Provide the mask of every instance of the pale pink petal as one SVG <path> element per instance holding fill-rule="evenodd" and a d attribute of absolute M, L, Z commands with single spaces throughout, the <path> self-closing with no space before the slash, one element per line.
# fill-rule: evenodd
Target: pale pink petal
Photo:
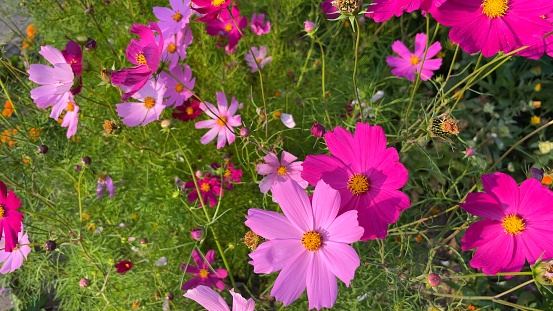
<path fill-rule="evenodd" d="M 314 228 L 324 228 L 328 230 L 331 226 L 337 215 L 340 207 L 341 199 L 339 192 L 326 183 L 322 179 L 316 185 L 312 200 L 314 223 Z M 353 222 L 351 225 L 353 228 Z"/>
<path fill-rule="evenodd" d="M 301 187 L 295 182 L 290 180 L 285 182 L 275 184 L 272 188 L 273 195 L 283 211 L 285 215 L 291 223 L 304 233 L 313 229 L 313 214 L 310 201 L 307 195 Z"/>
<path fill-rule="evenodd" d="M 337 296 L 338 291 L 336 279 L 333 273 L 329 270 L 323 257 L 318 252 L 313 255 L 313 257 L 308 267 L 306 283 L 307 291 L 307 295 L 309 303 L 309 309 L 315 308 L 320 309 L 324 307 L 329 308 L 333 306 Z"/>
<path fill-rule="evenodd" d="M 359 226 L 358 219 L 358 211 L 354 210 L 345 212 L 336 218 L 330 225 L 325 227 L 328 239 L 328 241 L 334 242 L 347 243 L 347 244 L 352 243 L 359 241 L 362 236 L 364 232 L 363 228 Z"/>
<path fill-rule="evenodd" d="M 255 305 L 255 301 L 251 298 L 247 300 L 238 293 L 234 293 L 234 289 L 232 289 L 229 291 L 233 298 L 233 304 L 232 311 L 254 311 Z"/>
<path fill-rule="evenodd" d="M 39 53 L 40 54 L 48 61 L 52 64 L 63 63 L 67 64 L 67 62 L 61 52 L 53 46 L 45 45 L 46 46 L 41 46 Z"/>
<path fill-rule="evenodd" d="M 228 102 L 225 93 L 221 92 L 217 92 L 217 102 L 220 114 L 221 115 L 223 116 L 227 114 L 227 112 Z"/>
<path fill-rule="evenodd" d="M 392 50 L 403 58 L 406 59 L 410 59 L 412 55 L 412 54 L 408 49 L 403 42 L 399 41 L 395 41 L 392 45 Z"/>
<path fill-rule="evenodd" d="M 284 113 L 281 113 L 281 117 L 280 118 L 284 125 L 289 128 L 294 128 L 296 125 L 296 123 L 295 123 L 292 115 Z"/>
<path fill-rule="evenodd" d="M 277 174 L 275 173 L 273 173 L 268 175 L 259 183 L 260 191 L 261 193 L 266 194 L 271 188 L 275 183 L 277 178 Z"/>
<path fill-rule="evenodd" d="M 312 252 L 305 251 L 307 252 L 294 256 L 290 256 L 290 261 L 282 270 L 278 276 L 271 291 L 271 296 L 274 296 L 277 301 L 282 301 L 285 306 L 289 305 L 294 301 L 302 294 L 306 287 L 307 271 L 314 255 Z"/>
<path fill-rule="evenodd" d="M 254 273 L 264 273 L 266 274 L 278 271 L 289 265 L 295 265 L 297 260 L 304 255 L 307 255 L 308 250 L 304 248 L 300 241 L 296 239 L 292 240 L 288 239 L 278 239 L 267 241 L 258 246 L 255 251 L 251 252 L 248 256 L 253 260 L 249 262 L 254 266 Z M 304 276 L 303 282 L 305 282 L 305 278 Z"/>
<path fill-rule="evenodd" d="M 354 277 L 356 269 L 360 266 L 360 260 L 358 255 L 354 248 L 344 243 L 326 242 L 324 246 L 320 249 L 318 254 L 324 261 L 327 268 L 337 277 L 349 287 L 350 282 Z"/>
<path fill-rule="evenodd" d="M 227 141 L 226 132 L 226 128 L 224 127 L 219 127 L 218 129 L 218 133 L 217 146 L 216 144 L 217 149 L 223 148 L 225 145 Z M 217 126 L 216 128 L 213 129 L 217 129 Z"/>
<path fill-rule="evenodd" d="M 203 144 L 207 144 L 214 140 L 217 135 L 218 135 L 219 131 L 220 130 L 216 127 L 215 127 L 211 129 L 205 134 L 201 137 L 200 142 Z"/>
<path fill-rule="evenodd" d="M 256 169 L 257 167 L 257 173 L 260 175 L 267 175 L 273 173 L 275 173 L 277 168 L 274 167 L 268 164 L 260 163 L 262 164 L 257 164 Z"/>
<path fill-rule="evenodd" d="M 183 296 L 187 298 L 191 299 L 195 301 L 201 305 L 206 309 L 210 311 L 229 311 L 229 308 L 226 303 L 224 299 L 216 292 L 212 289 L 206 286 L 201 285 L 193 289 L 189 289 Z"/>
<path fill-rule="evenodd" d="M 248 209 L 247 219 L 245 223 L 252 231 L 266 239 L 270 240 L 277 239 L 294 239 L 298 241 L 302 238 L 304 232 L 297 228 L 284 216 L 278 213 L 271 211 L 266 211 L 254 208 Z"/>
<path fill-rule="evenodd" d="M 281 155 L 280 165 L 287 167 L 292 163 L 297 160 L 297 157 L 296 157 L 290 153 L 286 152 L 288 151 L 283 151 Z"/>
<path fill-rule="evenodd" d="M 203 120 L 205 121 L 200 121 L 195 123 L 195 127 L 196 129 L 213 128 L 217 125 L 217 120 Z"/>

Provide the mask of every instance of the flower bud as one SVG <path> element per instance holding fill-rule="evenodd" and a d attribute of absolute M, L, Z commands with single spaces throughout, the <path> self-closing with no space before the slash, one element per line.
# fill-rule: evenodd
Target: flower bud
<path fill-rule="evenodd" d="M 90 165 L 92 161 L 90 157 L 86 156 L 82 158 L 82 163 L 86 165 Z"/>
<path fill-rule="evenodd" d="M 467 157 L 471 157 L 475 155 L 476 152 L 474 148 L 470 148 L 466 149 L 465 153 Z"/>
<path fill-rule="evenodd" d="M 168 129 L 171 125 L 171 121 L 167 119 L 163 120 L 161 123 L 161 127 L 164 129 Z"/>
<path fill-rule="evenodd" d="M 88 36 L 86 44 L 84 45 L 84 49 L 87 51 L 92 51 L 96 49 L 97 47 L 97 42 L 93 39 L 89 37 Z"/>
<path fill-rule="evenodd" d="M 148 242 L 147 238 L 141 238 L 139 242 L 141 244 L 147 244 Z"/>
<path fill-rule="evenodd" d="M 314 23 L 310 21 L 304 21 L 304 30 L 306 33 L 311 34 L 315 31 L 315 27 L 316 27 L 315 23 Z"/>
<path fill-rule="evenodd" d="M 428 276 L 427 281 L 428 284 L 433 287 L 437 287 L 441 282 L 441 280 L 440 276 L 434 273 L 430 273 Z"/>
<path fill-rule="evenodd" d="M 326 130 L 324 126 L 317 122 L 315 122 L 312 127 L 311 130 L 311 134 L 316 137 L 319 138 L 323 137 L 326 132 Z"/>
<path fill-rule="evenodd" d="M 190 233 L 191 236 L 194 240 L 199 241 L 203 238 L 204 232 L 205 231 L 201 228 L 194 228 Z"/>
<path fill-rule="evenodd" d="M 56 249 L 57 245 L 55 241 L 51 240 L 47 240 L 44 245 L 44 249 L 48 252 L 50 252 Z"/>
<path fill-rule="evenodd" d="M 246 127 L 242 127 L 240 130 L 240 137 L 244 138 L 248 137 L 250 133 L 250 129 Z"/>
<path fill-rule="evenodd" d="M 174 299 L 174 295 L 172 293 L 168 293 L 165 299 L 169 301 L 170 301 Z"/>
<path fill-rule="evenodd" d="M 90 284 L 90 280 L 86 278 L 82 278 L 79 282 L 79 286 L 83 288 L 86 287 L 88 287 Z"/>
<path fill-rule="evenodd" d="M 48 151 L 48 147 L 45 145 L 40 145 L 38 148 L 38 152 L 41 154 L 46 154 Z"/>

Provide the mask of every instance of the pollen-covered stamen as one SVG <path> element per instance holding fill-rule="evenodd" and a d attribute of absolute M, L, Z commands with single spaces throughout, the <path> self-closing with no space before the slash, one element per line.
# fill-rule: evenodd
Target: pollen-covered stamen
<path fill-rule="evenodd" d="M 226 0 L 212 0 L 211 4 L 216 7 L 220 7 Z"/>
<path fill-rule="evenodd" d="M 273 115 L 275 118 L 280 119 L 281 115 L 282 117 L 282 112 L 279 110 L 278 110 L 274 112 Z"/>
<path fill-rule="evenodd" d="M 211 185 L 208 183 L 204 183 L 200 185 L 200 190 L 203 192 L 207 192 L 211 190 Z"/>
<path fill-rule="evenodd" d="M 283 176 L 287 173 L 287 170 L 285 166 L 280 166 L 277 170 L 278 175 Z"/>
<path fill-rule="evenodd" d="M 185 111 L 187 115 L 192 115 L 194 113 L 194 109 L 191 107 L 187 107 Z"/>
<path fill-rule="evenodd" d="M 508 4 L 509 0 L 483 0 L 481 5 L 482 9 L 482 13 L 488 17 L 491 18 L 503 17 L 506 13 L 506 12 L 509 8 Z"/>
<path fill-rule="evenodd" d="M 208 277 L 209 273 L 209 271 L 205 269 L 201 269 L 199 273 L 200 278 L 205 279 Z"/>
<path fill-rule="evenodd" d="M 319 249 L 322 243 L 322 238 L 320 234 L 315 231 L 309 231 L 305 233 L 304 233 L 302 238 L 301 241 L 302 245 L 308 250 L 311 251 L 315 251 Z"/>
<path fill-rule="evenodd" d="M 262 61 L 262 59 L 260 58 L 256 58 L 256 63 L 260 64 Z"/>
<path fill-rule="evenodd" d="M 230 169 L 226 169 L 224 175 L 224 177 L 228 177 L 232 174 L 231 173 Z"/>
<path fill-rule="evenodd" d="M 176 52 L 177 47 L 176 44 L 172 43 L 170 43 L 167 47 L 167 52 L 171 53 L 171 54 Z"/>
<path fill-rule="evenodd" d="M 68 102 L 67 105 L 66 110 L 69 112 L 73 112 L 75 108 L 75 106 L 72 102 Z"/>
<path fill-rule="evenodd" d="M 362 174 L 361 174 L 356 173 L 351 176 L 350 177 L 347 183 L 347 187 L 351 192 L 352 194 L 356 195 L 360 195 L 368 191 L 369 189 L 369 182 L 367 177 Z"/>
<path fill-rule="evenodd" d="M 1 219 L 3 218 L 5 214 L 5 210 L 3 205 L 1 203 L 0 205 L 0 219 Z"/>
<path fill-rule="evenodd" d="M 224 27 L 225 32 L 227 32 L 227 33 L 231 31 L 232 31 L 233 27 L 233 25 L 229 23 L 227 23 Z"/>
<path fill-rule="evenodd" d="M 178 11 L 177 10 L 173 16 L 172 14 L 172 19 L 177 22 L 180 22 L 181 21 L 183 17 L 181 13 Z"/>
<path fill-rule="evenodd" d="M 184 85 L 179 83 L 179 84 L 176 85 L 174 89 L 177 93 L 179 93 L 183 91 L 184 89 Z"/>
<path fill-rule="evenodd" d="M 221 126 L 224 126 L 226 124 L 227 120 L 228 119 L 224 116 L 219 116 L 218 121 L 217 119 L 217 124 Z"/>
<path fill-rule="evenodd" d="M 411 66 L 412 65 L 416 65 L 420 62 L 420 58 L 414 55 L 412 55 L 410 59 Z"/>
<path fill-rule="evenodd" d="M 148 109 L 150 109 L 155 106 L 155 102 L 154 98 L 147 96 L 144 100 L 144 106 Z"/>
<path fill-rule="evenodd" d="M 145 57 L 143 53 L 141 51 L 140 54 L 139 52 L 135 58 L 136 62 L 142 65 L 146 64 L 147 62 Z"/>
<path fill-rule="evenodd" d="M 513 214 L 512 214 L 503 218 L 502 223 L 505 233 L 507 233 L 511 235 L 517 235 L 524 231 L 525 229 L 525 223 L 524 219 L 517 215 Z"/>

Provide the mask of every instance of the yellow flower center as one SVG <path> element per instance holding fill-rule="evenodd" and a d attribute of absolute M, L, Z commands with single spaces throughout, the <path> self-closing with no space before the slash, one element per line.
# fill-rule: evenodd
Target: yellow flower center
<path fill-rule="evenodd" d="M 170 43 L 167 48 L 167 51 L 170 53 L 175 53 L 177 48 L 175 44 L 174 43 Z"/>
<path fill-rule="evenodd" d="M 226 0 L 212 0 L 211 4 L 214 6 L 218 7 L 222 5 L 225 1 Z"/>
<path fill-rule="evenodd" d="M 413 55 L 410 60 L 411 64 L 413 65 L 417 65 L 420 61 L 420 60 L 417 56 Z"/>
<path fill-rule="evenodd" d="M 179 84 L 176 85 L 174 89 L 175 91 L 179 93 L 183 91 L 184 89 L 184 85 L 179 83 Z"/>
<path fill-rule="evenodd" d="M 285 166 L 280 166 L 277 171 L 278 175 L 283 176 L 286 174 L 287 170 Z"/>
<path fill-rule="evenodd" d="M 172 19 L 177 22 L 180 22 L 181 21 L 183 17 L 181 13 L 178 10 L 173 16 L 172 14 Z"/>
<path fill-rule="evenodd" d="M 227 33 L 231 31 L 232 31 L 233 27 L 233 25 L 229 23 L 225 25 L 224 28 L 225 32 L 227 32 Z"/>
<path fill-rule="evenodd" d="M 224 126 L 226 124 L 227 120 L 227 118 L 223 116 L 219 116 L 218 121 L 217 119 L 217 124 L 221 126 Z"/>
<path fill-rule="evenodd" d="M 260 58 L 256 58 L 256 63 L 260 64 L 262 61 L 262 59 Z"/>
<path fill-rule="evenodd" d="M 228 169 L 226 169 L 224 175 L 224 177 L 229 177 L 231 175 L 231 171 Z"/>
<path fill-rule="evenodd" d="M 201 183 L 200 190 L 203 192 L 207 192 L 211 190 L 211 187 L 209 183 L 203 183 L 202 185 Z"/>
<path fill-rule="evenodd" d="M 3 206 L 3 205 L 0 204 L 0 219 L 1 219 L 3 218 L 5 214 L 5 210 Z"/>
<path fill-rule="evenodd" d="M 360 174 L 355 174 L 351 175 L 347 183 L 347 187 L 351 192 L 352 194 L 356 195 L 360 195 L 368 191 L 369 189 L 369 182 L 366 176 Z"/>
<path fill-rule="evenodd" d="M 523 219 L 519 216 L 512 214 L 507 216 L 502 220 L 502 225 L 506 233 L 510 234 L 511 235 L 515 235 L 519 234 L 523 231 L 525 230 L 525 223 Z"/>
<path fill-rule="evenodd" d="M 131 267 L 129 263 L 125 263 L 125 267 L 128 269 L 132 268 Z"/>
<path fill-rule="evenodd" d="M 194 110 L 192 107 L 188 107 L 187 109 L 186 107 L 186 114 L 191 115 L 193 114 Z"/>
<path fill-rule="evenodd" d="M 73 112 L 75 107 L 73 103 L 72 102 L 68 102 L 67 105 L 66 111 L 67 110 L 69 112 Z"/>
<path fill-rule="evenodd" d="M 200 278 L 205 279 L 208 277 L 209 273 L 209 271 L 205 269 L 201 269 L 199 273 L 200 277 Z"/>
<path fill-rule="evenodd" d="M 144 99 L 144 105 L 147 109 L 151 109 L 155 105 L 155 101 L 151 96 L 150 98 L 149 96 Z"/>
<path fill-rule="evenodd" d="M 147 62 L 145 57 L 141 51 L 140 53 L 138 53 L 135 59 L 139 64 L 146 64 Z"/>
<path fill-rule="evenodd" d="M 301 241 L 302 245 L 308 250 L 311 251 L 315 251 L 319 249 L 322 243 L 322 238 L 320 234 L 315 231 L 309 231 L 305 233 L 304 233 L 302 238 Z"/>
<path fill-rule="evenodd" d="M 273 113 L 274 117 L 278 119 L 280 118 L 282 114 L 280 110 L 278 110 Z"/>
<path fill-rule="evenodd" d="M 506 13 L 506 12 L 509 8 L 508 4 L 508 0 L 483 0 L 481 5 L 482 9 L 482 13 L 488 17 L 491 18 L 503 17 Z"/>

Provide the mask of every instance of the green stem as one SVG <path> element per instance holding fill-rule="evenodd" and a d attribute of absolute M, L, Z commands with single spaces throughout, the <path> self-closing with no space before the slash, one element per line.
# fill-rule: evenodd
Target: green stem
<path fill-rule="evenodd" d="M 314 44 L 315 42 L 313 38 L 311 38 L 311 41 L 309 50 L 303 66 L 300 72 L 300 75 L 296 84 L 296 89 L 301 83 L 302 79 L 307 67 L 309 61 L 314 47 Z"/>
<path fill-rule="evenodd" d="M 362 112 L 361 101 L 359 95 L 359 93 L 357 83 L 357 79 L 358 57 L 358 53 L 360 38 L 360 28 L 359 23 L 357 19 L 354 19 L 355 26 L 357 31 L 355 44 L 354 49 L 354 68 L 352 78 L 354 87 L 354 91 L 357 102 L 358 102 L 361 120 L 362 122 L 364 121 L 364 117 Z"/>

